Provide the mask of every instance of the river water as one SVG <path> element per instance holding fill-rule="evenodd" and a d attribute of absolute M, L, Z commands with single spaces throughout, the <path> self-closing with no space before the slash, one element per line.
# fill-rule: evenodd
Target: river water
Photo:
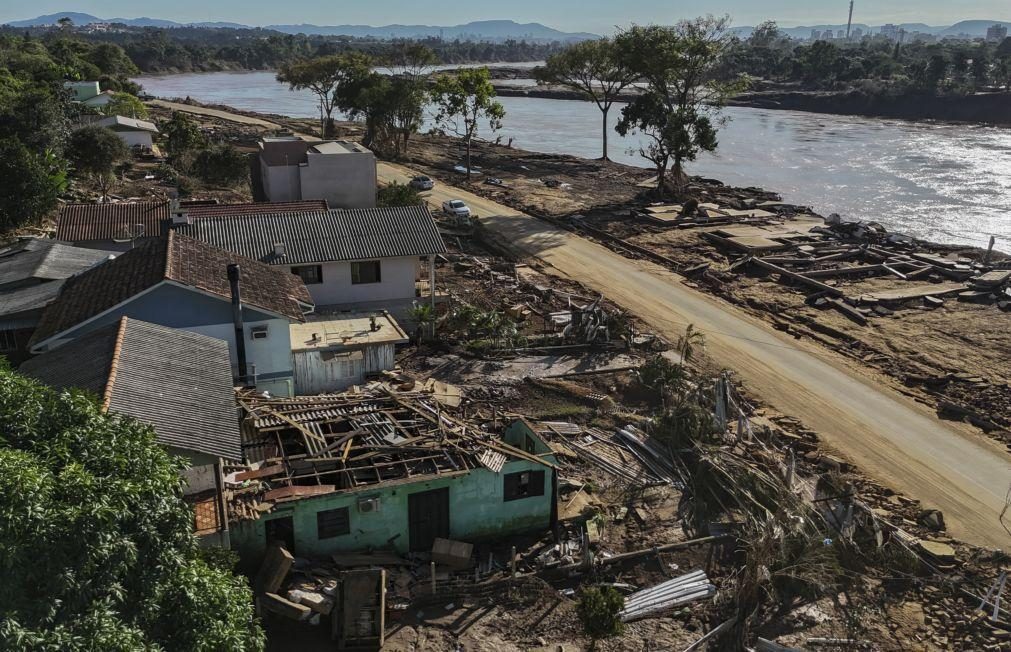
<path fill-rule="evenodd" d="M 731 107 L 724 112 L 728 120 L 720 132 L 718 151 L 688 165 L 689 172 L 741 186 L 758 186 L 780 193 L 787 202 L 811 206 L 821 214 L 837 213 L 849 218 L 879 221 L 889 229 L 938 242 L 986 246 L 991 234 L 998 236 L 998 249 L 1011 250 L 1011 129 L 980 126 L 892 120 Z M 600 156 L 600 114 L 593 103 L 530 98 L 502 97 L 506 113 L 503 129 L 496 134 L 523 149 L 593 158 Z M 162 98 L 190 97 L 198 101 L 297 117 L 318 117 L 318 105 L 308 92 L 291 92 L 268 72 L 197 73 L 137 78 L 147 92 Z M 624 138 L 610 132 L 610 158 L 646 168 L 649 164 L 636 153 L 641 141 L 635 136 Z M 618 105 L 612 111 L 611 122 L 617 121 Z"/>

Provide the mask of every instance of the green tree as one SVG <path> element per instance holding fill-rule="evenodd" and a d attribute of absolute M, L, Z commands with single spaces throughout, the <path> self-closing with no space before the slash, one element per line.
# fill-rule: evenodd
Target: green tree
<path fill-rule="evenodd" d="M 71 135 L 68 147 L 68 156 L 77 172 L 89 176 L 102 193 L 103 197 L 107 197 L 110 190 L 115 181 L 115 169 L 131 156 L 129 149 L 122 139 L 110 129 L 95 125 L 90 125 L 77 130 Z"/>
<path fill-rule="evenodd" d="M 160 130 L 166 142 L 166 149 L 170 158 L 176 158 L 187 153 L 190 153 L 205 146 L 206 140 L 195 122 L 184 113 L 179 111 L 173 113 L 170 119 L 162 124 Z"/>
<path fill-rule="evenodd" d="M 417 190 L 408 185 L 393 182 L 380 188 L 377 192 L 377 205 L 380 207 L 398 207 L 422 205 L 424 202 Z"/>
<path fill-rule="evenodd" d="M 625 628 L 618 615 L 624 606 L 624 598 L 615 588 L 608 586 L 586 588 L 582 590 L 577 605 L 577 614 L 586 634 L 591 639 L 590 650 L 594 650 L 598 640 L 611 637 L 620 636 Z"/>
<path fill-rule="evenodd" d="M 194 171 L 204 182 L 214 185 L 232 187 L 248 183 L 250 176 L 250 165 L 248 156 L 230 144 L 218 144 L 199 151 L 196 155 L 192 166 Z"/>
<path fill-rule="evenodd" d="M 635 74 L 627 68 L 611 40 L 605 39 L 581 41 L 548 58 L 544 67 L 537 69 L 538 81 L 563 85 L 580 92 L 595 103 L 602 114 L 602 160 L 608 160 L 608 114 L 611 107 L 622 91 L 635 80 Z"/>
<path fill-rule="evenodd" d="M 66 173 L 62 161 L 49 151 L 38 154 L 28 148 L 17 138 L 0 138 L 0 230 L 5 232 L 27 224 L 36 223 L 55 208 L 58 198 L 66 187 Z M 2 545 L 0 545 L 0 558 L 2 558 Z"/>
<path fill-rule="evenodd" d="M 112 100 L 101 109 L 102 113 L 109 116 L 113 116 L 117 115 L 131 118 L 144 119 L 148 117 L 148 111 L 145 105 L 135 96 L 131 94 L 123 92 L 118 92 L 113 95 Z"/>
<path fill-rule="evenodd" d="M 466 149 L 466 159 L 467 181 L 471 179 L 471 156 L 473 139 L 477 135 L 480 123 L 487 120 L 490 131 L 499 130 L 506 110 L 495 98 L 495 91 L 490 79 L 490 74 L 487 68 L 462 69 L 455 74 L 440 74 L 434 82 L 431 94 L 438 111 L 436 119 L 440 124 L 449 128 L 464 140 Z"/>
<path fill-rule="evenodd" d="M 710 16 L 680 22 L 674 26 L 635 26 L 618 34 L 614 40 L 620 56 L 630 70 L 646 81 L 648 90 L 623 109 L 618 128 L 619 133 L 642 132 L 650 138 L 650 146 L 641 150 L 642 155 L 653 162 L 657 170 L 658 192 L 663 192 L 667 165 L 672 162 L 675 185 L 680 189 L 684 185 L 683 162 L 694 160 L 700 151 L 714 151 L 718 144 L 716 137 L 717 121 L 728 96 L 744 88 L 740 78 L 726 79 L 719 76 L 720 65 L 729 43 L 728 29 L 729 17 L 715 18 Z"/>
<path fill-rule="evenodd" d="M 282 66 L 276 77 L 279 82 L 288 84 L 291 90 L 309 90 L 318 97 L 320 108 L 321 136 L 326 137 L 332 132 L 332 115 L 339 103 L 343 86 L 358 80 L 369 72 L 372 60 L 365 54 L 356 52 L 349 52 L 298 61 Z"/>
<path fill-rule="evenodd" d="M 181 497 L 180 461 L 159 447 L 151 428 L 130 418 L 104 413 L 95 398 L 76 391 L 55 392 L 4 368 L 0 372 L 0 501 L 0 568 L 5 583 L 0 594 L 0 648 L 24 650 L 171 650 L 262 650 L 265 642 L 253 614 L 251 590 L 245 580 L 206 564 L 192 532 L 192 513 Z"/>

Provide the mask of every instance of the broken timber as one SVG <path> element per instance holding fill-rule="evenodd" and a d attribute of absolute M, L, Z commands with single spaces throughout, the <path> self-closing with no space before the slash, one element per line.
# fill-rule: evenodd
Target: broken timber
<path fill-rule="evenodd" d="M 753 258 L 751 262 L 762 268 L 803 284 L 812 287 L 833 297 L 839 297 L 843 295 L 842 291 L 836 288 L 799 273 L 791 271 L 777 265 L 770 263 L 759 258 Z"/>

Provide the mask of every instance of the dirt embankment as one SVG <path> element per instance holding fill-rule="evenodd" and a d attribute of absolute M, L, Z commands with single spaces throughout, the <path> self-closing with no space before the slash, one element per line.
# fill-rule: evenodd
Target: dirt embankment
<path fill-rule="evenodd" d="M 801 91 L 762 91 L 742 94 L 732 99 L 729 104 L 733 106 L 802 111 L 808 112 L 915 120 L 933 120 L 995 124 L 1011 124 L 1011 92 L 978 94 L 965 96 L 941 96 L 914 94 L 894 96 L 868 95 L 857 91 L 835 92 Z"/>

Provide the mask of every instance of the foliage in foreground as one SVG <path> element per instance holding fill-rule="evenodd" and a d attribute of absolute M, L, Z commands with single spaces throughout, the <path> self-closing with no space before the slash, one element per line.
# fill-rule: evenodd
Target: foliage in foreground
<path fill-rule="evenodd" d="M 418 191 L 408 185 L 395 182 L 382 187 L 377 192 L 377 205 L 380 207 L 401 207 L 422 205 L 423 201 Z"/>
<path fill-rule="evenodd" d="M 91 397 L 78 392 L 57 393 L 4 368 L 0 372 L 0 578 L 0 649 L 33 650 L 262 650 L 265 640 L 253 616 L 251 593 L 246 581 L 204 561 L 192 532 L 191 512 L 181 499 L 178 463 L 156 444 L 152 429 L 131 419 L 105 414 Z"/>
<path fill-rule="evenodd" d="M 580 598 L 577 607 L 577 613 L 586 635 L 591 638 L 591 649 L 599 639 L 620 636 L 625 628 L 618 615 L 624 606 L 624 598 L 615 588 L 608 586 L 601 586 L 588 588 L 581 591 Z"/>

